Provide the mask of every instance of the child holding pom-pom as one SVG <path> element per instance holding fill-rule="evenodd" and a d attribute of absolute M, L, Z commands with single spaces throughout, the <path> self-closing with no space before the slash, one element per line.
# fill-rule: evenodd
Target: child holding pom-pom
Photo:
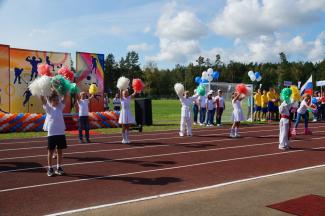
<path fill-rule="evenodd" d="M 76 98 L 79 110 L 79 142 L 82 143 L 83 143 L 83 135 L 82 131 L 85 130 L 85 132 L 86 142 L 89 143 L 91 142 L 89 138 L 89 102 L 94 96 L 95 95 L 91 95 L 88 99 L 88 95 L 84 92 L 80 92 L 80 97 L 78 97 Z"/>
<path fill-rule="evenodd" d="M 131 99 L 135 97 L 137 93 L 135 92 L 132 93 L 134 94 L 129 95 L 129 93 L 127 89 L 123 90 L 122 90 L 120 95 L 121 105 L 121 109 L 119 119 L 119 124 L 123 125 L 122 126 L 122 142 L 123 144 L 131 142 L 129 138 L 129 127 L 130 125 L 135 123 L 135 120 L 130 110 L 130 105 Z"/>
<path fill-rule="evenodd" d="M 297 116 L 295 124 L 293 129 L 292 130 L 292 135 L 296 135 L 297 133 L 297 129 L 300 122 L 302 116 L 304 119 L 304 124 L 305 128 L 304 131 L 305 135 L 311 135 L 312 133 L 312 132 L 308 127 L 308 109 L 312 109 L 311 104 L 311 95 L 307 94 L 305 94 L 297 111 Z"/>
<path fill-rule="evenodd" d="M 280 118 L 279 129 L 279 144 L 278 148 L 282 150 L 290 149 L 289 144 L 290 122 L 290 117 L 291 101 L 290 99 L 292 92 L 290 88 L 284 88 L 281 92 L 281 98 L 283 101 L 279 107 Z"/>
<path fill-rule="evenodd" d="M 233 110 L 234 108 L 232 115 L 233 124 L 230 131 L 230 137 L 233 138 L 240 137 L 239 132 L 240 122 L 245 120 L 242 109 L 241 104 L 241 100 L 245 98 L 245 95 L 240 93 L 237 91 L 232 94 L 232 100 Z"/>
<path fill-rule="evenodd" d="M 180 129 L 179 136 L 183 137 L 185 133 L 185 128 L 187 128 L 187 136 L 192 136 L 192 128 L 191 115 L 191 111 L 190 107 L 193 102 L 198 99 L 199 95 L 195 94 L 194 96 L 190 97 L 189 98 L 189 93 L 190 92 L 186 91 L 181 95 L 180 93 L 178 96 L 182 106 L 181 109 L 181 116 Z"/>
<path fill-rule="evenodd" d="M 50 178 L 56 174 L 59 175 L 63 175 L 65 174 L 61 166 L 62 158 L 62 150 L 67 148 L 65 133 L 65 124 L 63 116 L 63 110 L 65 105 L 66 95 L 62 100 L 56 91 L 53 90 L 51 94 L 48 98 L 41 96 L 41 99 L 43 104 L 43 108 L 46 113 L 46 117 L 43 128 L 46 131 L 48 131 L 48 169 L 47 174 Z M 57 162 L 57 168 L 55 172 L 52 166 L 52 159 L 55 149 L 57 149 L 57 155 L 58 153 Z"/>

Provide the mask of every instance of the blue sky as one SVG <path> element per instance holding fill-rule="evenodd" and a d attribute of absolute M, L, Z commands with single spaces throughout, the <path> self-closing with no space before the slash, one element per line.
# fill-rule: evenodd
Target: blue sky
<path fill-rule="evenodd" d="M 142 67 L 149 61 L 156 62 L 159 68 L 173 68 L 175 64 L 186 64 L 190 62 L 195 62 L 198 56 L 208 57 L 213 61 L 216 54 L 220 54 L 223 61 L 227 63 L 231 60 L 245 62 L 278 62 L 278 53 L 284 51 L 290 61 L 319 61 L 325 58 L 325 0 L 203 0 L 199 1 L 191 0 L 168 1 L 130 0 L 111 1 L 97 0 L 30 0 L 26 1 L 16 0 L 0 0 L 0 43 L 20 48 L 70 52 L 80 51 L 100 53 L 113 53 L 117 60 L 126 55 L 129 50 L 134 50 L 139 53 Z"/>

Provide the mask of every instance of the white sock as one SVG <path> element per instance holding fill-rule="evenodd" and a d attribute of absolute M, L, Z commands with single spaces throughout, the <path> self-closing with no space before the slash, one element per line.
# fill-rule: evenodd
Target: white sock
<path fill-rule="evenodd" d="M 230 130 L 230 134 L 233 134 L 234 133 L 234 129 L 232 127 Z"/>
<path fill-rule="evenodd" d="M 238 128 L 235 128 L 235 134 L 238 134 Z"/>

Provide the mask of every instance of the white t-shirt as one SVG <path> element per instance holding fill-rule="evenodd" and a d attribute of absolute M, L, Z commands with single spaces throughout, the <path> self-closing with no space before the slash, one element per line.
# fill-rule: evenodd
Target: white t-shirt
<path fill-rule="evenodd" d="M 186 98 L 183 96 L 179 96 L 180 101 L 182 106 L 181 111 L 181 117 L 185 117 L 189 118 L 191 113 L 190 107 L 193 102 L 194 101 L 199 97 L 195 95 L 196 96 L 188 97 L 190 98 Z"/>
<path fill-rule="evenodd" d="M 303 100 L 300 105 L 300 106 L 297 111 L 297 113 L 301 114 L 305 114 L 308 108 L 307 102 L 304 100 Z"/>
<path fill-rule="evenodd" d="M 113 102 L 114 107 L 120 107 L 121 106 L 121 102 L 120 98 L 115 98 L 114 97 Z"/>
<path fill-rule="evenodd" d="M 225 106 L 224 98 L 221 96 L 217 96 L 213 99 L 217 102 L 215 104 L 216 108 L 224 108 Z"/>
<path fill-rule="evenodd" d="M 214 100 L 212 99 L 208 100 L 210 99 L 206 99 L 206 102 L 208 110 L 213 110 L 214 108 Z"/>
<path fill-rule="evenodd" d="M 200 103 L 200 107 L 202 108 L 206 108 L 206 96 L 200 96 L 199 99 Z"/>
<path fill-rule="evenodd" d="M 79 111 L 79 116 L 89 116 L 89 99 L 80 99 L 80 101 L 78 101 Z"/>
<path fill-rule="evenodd" d="M 47 100 L 47 102 L 43 107 L 46 113 L 46 118 L 44 123 L 43 128 L 44 131 L 48 131 L 48 136 L 60 135 L 64 135 L 65 133 L 65 129 L 66 129 L 64 120 L 63 116 L 63 112 L 62 114 L 65 105 L 62 102 L 60 103 L 55 107 L 53 107 Z"/>

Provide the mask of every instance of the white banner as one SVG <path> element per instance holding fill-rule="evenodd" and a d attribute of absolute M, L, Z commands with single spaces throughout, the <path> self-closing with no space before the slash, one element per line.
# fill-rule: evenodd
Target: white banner
<path fill-rule="evenodd" d="M 325 80 L 320 80 L 322 81 L 317 81 L 316 84 L 318 86 L 325 86 Z"/>

